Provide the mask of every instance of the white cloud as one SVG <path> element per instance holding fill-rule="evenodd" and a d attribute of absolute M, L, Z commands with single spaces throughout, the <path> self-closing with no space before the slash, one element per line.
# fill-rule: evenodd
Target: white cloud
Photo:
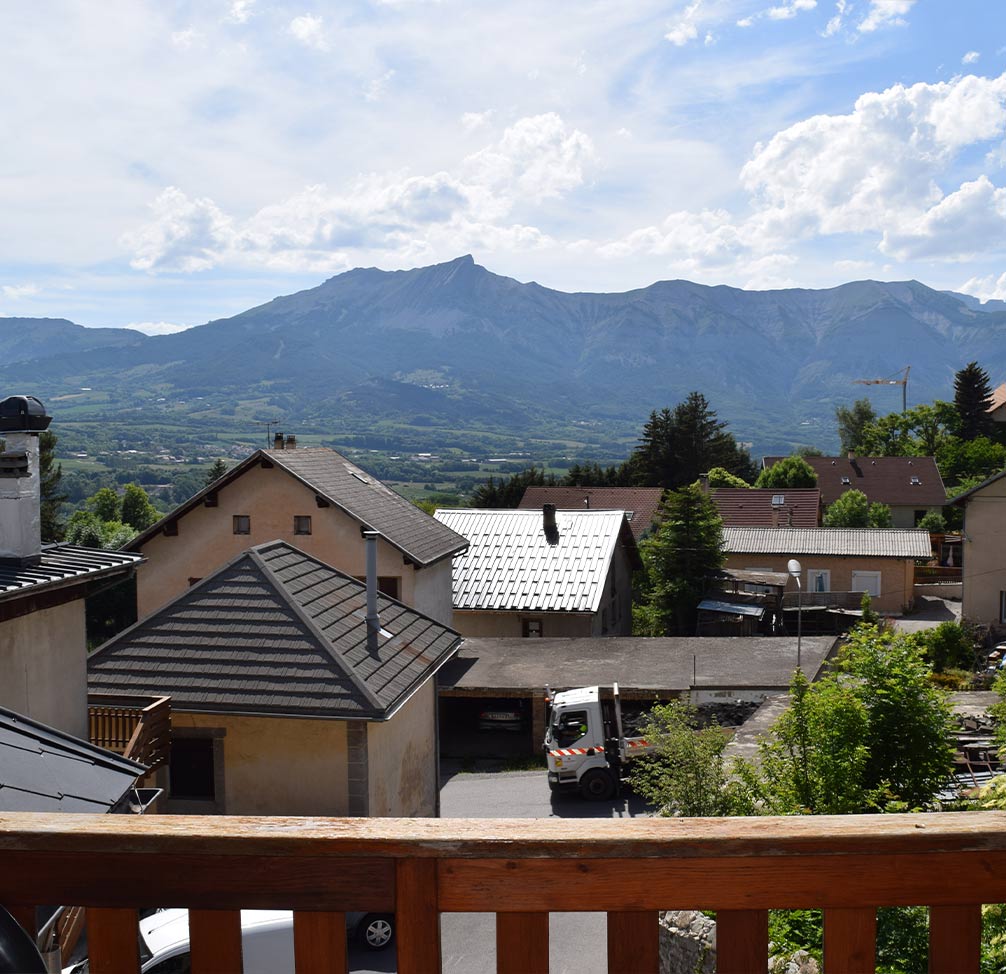
<path fill-rule="evenodd" d="M 255 0 L 232 0 L 226 19 L 231 23 L 242 24 L 247 23 L 252 15 L 252 10 Z"/>
<path fill-rule="evenodd" d="M 201 39 L 200 35 L 194 28 L 189 28 L 184 30 L 173 32 L 171 36 L 172 43 L 181 50 L 187 50 L 193 47 L 195 43 Z"/>
<path fill-rule="evenodd" d="M 370 81 L 364 89 L 364 97 L 369 102 L 375 102 L 382 99 L 388 88 L 396 73 L 392 68 L 380 76 Z"/>
<path fill-rule="evenodd" d="M 676 46 L 683 46 L 697 38 L 698 34 L 699 13 L 702 6 L 702 0 L 695 0 L 686 7 L 677 21 L 671 24 L 665 36 L 666 39 Z"/>
<path fill-rule="evenodd" d="M 30 283 L 21 285 L 3 285 L 0 289 L 4 297 L 10 300 L 19 300 L 36 296 L 40 293 L 39 286 Z"/>
<path fill-rule="evenodd" d="M 148 335 L 161 335 L 174 334 L 185 330 L 194 326 L 165 322 L 129 322 L 121 327 L 138 331 Z"/>
<path fill-rule="evenodd" d="M 797 16 L 798 13 L 814 9 L 817 5 L 817 0 L 788 0 L 790 1 L 768 9 L 765 14 L 769 19 L 778 20 L 791 19 Z"/>
<path fill-rule="evenodd" d="M 289 33 L 298 41 L 306 46 L 321 51 L 328 50 L 328 40 L 325 33 L 322 17 L 306 14 L 292 19 L 288 26 Z"/>
<path fill-rule="evenodd" d="M 975 296 L 984 302 L 991 300 L 1006 300 L 1006 272 L 997 277 L 993 275 L 981 276 L 973 276 L 954 290 Z"/>
<path fill-rule="evenodd" d="M 735 23 L 736 26 L 742 28 L 748 28 L 752 26 L 754 22 L 754 18 L 752 16 L 748 16 L 737 20 Z"/>
<path fill-rule="evenodd" d="M 483 127 L 489 123 L 494 113 L 492 109 L 482 112 L 467 112 L 463 113 L 460 120 L 463 128 L 467 131 L 470 132 Z"/>
<path fill-rule="evenodd" d="M 980 53 L 972 50 L 964 54 L 961 59 L 961 63 L 967 65 L 976 63 L 980 58 Z"/>
<path fill-rule="evenodd" d="M 869 33 L 886 26 L 904 26 L 906 22 L 903 18 L 915 4 L 916 0 L 870 0 L 870 9 L 864 19 L 856 26 L 861 33 Z"/>

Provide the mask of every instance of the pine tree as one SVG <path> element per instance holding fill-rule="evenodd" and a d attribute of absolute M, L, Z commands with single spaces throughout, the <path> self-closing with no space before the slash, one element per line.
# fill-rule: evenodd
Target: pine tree
<path fill-rule="evenodd" d="M 960 438 L 967 441 L 991 434 L 993 421 L 988 411 L 992 403 L 992 391 L 988 373 L 978 365 L 977 361 L 973 361 L 955 374 L 954 387 L 955 391 L 954 404 L 960 420 Z"/>
<path fill-rule="evenodd" d="M 59 493 L 59 487 L 62 475 L 61 465 L 55 459 L 56 436 L 50 429 L 40 433 L 39 444 L 40 489 L 40 509 L 42 541 L 47 543 L 62 540 L 64 527 L 59 518 L 60 508 L 67 498 L 66 494 Z"/>
<path fill-rule="evenodd" d="M 855 452 L 864 453 L 863 436 L 863 431 L 865 427 L 874 423 L 877 419 L 875 411 L 871 402 L 867 397 L 855 401 L 851 407 L 838 406 L 835 412 L 842 453 Z"/>
<path fill-rule="evenodd" d="M 223 459 L 217 458 L 207 471 L 205 478 L 205 486 L 212 484 L 226 473 L 228 468 L 227 465 Z"/>

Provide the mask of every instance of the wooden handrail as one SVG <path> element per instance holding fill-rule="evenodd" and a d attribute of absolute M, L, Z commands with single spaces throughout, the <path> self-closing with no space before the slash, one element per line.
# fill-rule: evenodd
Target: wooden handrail
<path fill-rule="evenodd" d="M 827 972 L 871 970 L 877 906 L 930 906 L 932 971 L 977 972 L 981 903 L 1006 902 L 1006 812 L 923 815 L 833 816 L 744 819 L 520 820 L 259 818 L 0 814 L 0 902 L 18 907 L 45 902 L 72 902 L 87 906 L 92 969 L 135 969 L 136 906 L 167 904 L 217 912 L 259 907 L 294 909 L 299 969 L 312 971 L 327 950 L 344 950 L 339 914 L 352 910 L 396 912 L 399 972 L 428 974 L 440 968 L 439 913 L 493 911 L 503 918 L 497 927 L 498 971 L 520 970 L 529 958 L 547 957 L 547 924 L 539 918 L 551 911 L 599 911 L 608 913 L 609 971 L 656 971 L 656 911 L 663 909 L 716 909 L 725 970 L 765 970 L 768 908 L 824 908 Z M 206 941 L 208 918 L 193 916 L 194 936 Z M 232 935 L 228 946 L 202 947 L 206 956 L 238 950 Z M 344 958 L 335 957 L 329 968 L 344 969 Z M 199 968 L 193 939 L 193 971 Z"/>
<path fill-rule="evenodd" d="M 170 752 L 171 697 L 148 698 L 107 697 L 107 704 L 96 694 L 89 698 L 89 739 L 91 743 L 147 765 L 152 770 L 167 763 Z"/>

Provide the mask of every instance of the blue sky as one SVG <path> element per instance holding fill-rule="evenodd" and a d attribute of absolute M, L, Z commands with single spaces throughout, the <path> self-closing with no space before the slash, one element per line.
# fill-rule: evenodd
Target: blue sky
<path fill-rule="evenodd" d="M 67 317 L 80 323 L 168 331 L 224 317 L 356 266 L 413 267 L 469 254 L 492 271 L 566 290 L 626 290 L 670 277 L 750 288 L 827 287 L 852 279 L 916 280 L 988 298 L 1006 298 L 1006 8 L 999 0 L 640 0 L 629 3 L 593 0 L 350 0 L 346 2 L 51 0 L 43 4 L 8 4 L 0 15 L 0 122 L 6 137 L 0 159 L 0 315 Z"/>

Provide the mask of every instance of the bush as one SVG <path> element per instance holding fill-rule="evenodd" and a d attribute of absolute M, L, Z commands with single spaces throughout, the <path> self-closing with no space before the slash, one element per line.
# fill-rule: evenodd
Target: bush
<path fill-rule="evenodd" d="M 977 642 L 973 629 L 969 625 L 948 621 L 944 621 L 934 628 L 918 633 L 918 639 L 926 659 L 936 674 L 943 673 L 948 670 L 965 671 L 969 674 L 974 671 Z"/>
<path fill-rule="evenodd" d="M 929 511 L 920 520 L 917 525 L 918 528 L 924 529 L 932 533 L 946 533 L 946 521 L 941 512 L 935 511 Z"/>

